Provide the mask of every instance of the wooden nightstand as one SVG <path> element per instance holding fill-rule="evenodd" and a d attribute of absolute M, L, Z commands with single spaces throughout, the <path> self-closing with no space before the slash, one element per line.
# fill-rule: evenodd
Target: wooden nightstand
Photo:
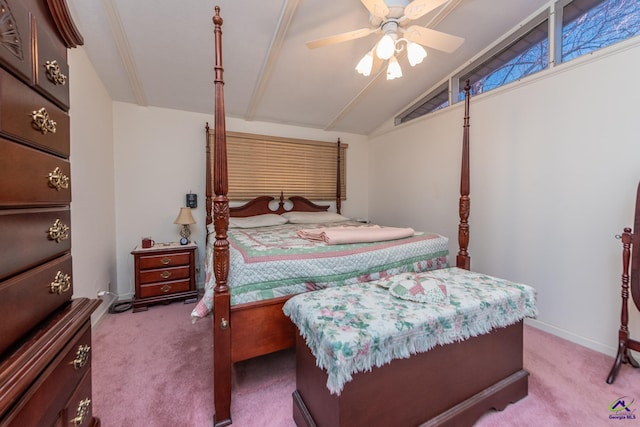
<path fill-rule="evenodd" d="M 197 296 L 195 277 L 195 252 L 198 245 L 191 243 L 183 246 L 177 243 L 159 243 L 149 248 L 138 246 L 131 252 L 134 257 L 135 291 L 135 296 L 133 304 L 133 312 L 146 311 L 151 304 L 164 303 L 180 300 L 195 300 Z"/>

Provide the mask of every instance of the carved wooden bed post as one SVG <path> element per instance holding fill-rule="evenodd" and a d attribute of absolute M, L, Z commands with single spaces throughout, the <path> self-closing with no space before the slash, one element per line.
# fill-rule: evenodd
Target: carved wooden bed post
<path fill-rule="evenodd" d="M 465 88 L 465 110 L 463 130 L 463 138 L 461 176 L 459 210 L 460 220 L 458 232 L 459 252 L 456 258 L 456 266 L 465 269 L 470 270 L 470 257 L 467 250 L 469 241 L 469 226 L 468 221 L 470 210 L 470 179 L 469 156 L 469 110 L 470 88 L 469 80 L 467 80 Z"/>
<path fill-rule="evenodd" d="M 229 267 L 229 244 L 227 238 L 227 233 L 229 221 L 229 204 L 227 196 L 228 186 L 227 177 L 226 129 L 224 103 L 224 87 L 222 57 L 222 35 L 221 26 L 223 22 L 219 6 L 215 6 L 215 16 L 213 17 L 215 46 L 215 61 L 214 150 L 214 181 L 213 218 L 215 229 L 214 260 L 214 270 L 216 285 L 214 289 L 213 318 L 213 344 L 216 349 L 213 363 L 214 391 L 214 426 L 223 426 L 231 424 L 230 406 L 231 402 L 231 332 L 229 327 L 230 311 L 230 295 L 227 283 Z"/>

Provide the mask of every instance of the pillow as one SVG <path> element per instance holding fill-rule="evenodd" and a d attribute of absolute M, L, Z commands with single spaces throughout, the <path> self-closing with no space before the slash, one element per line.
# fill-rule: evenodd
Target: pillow
<path fill-rule="evenodd" d="M 286 212 L 280 215 L 287 219 L 289 223 L 295 224 L 318 223 L 327 223 L 340 222 L 349 220 L 349 218 L 336 213 L 330 212 Z"/>
<path fill-rule="evenodd" d="M 229 217 L 229 228 L 251 228 L 271 226 L 277 225 L 281 225 L 287 223 L 287 219 L 279 215 L 275 214 L 262 214 L 264 215 L 259 215 L 247 217 Z"/>
<path fill-rule="evenodd" d="M 440 279 L 429 275 L 409 273 L 413 275 L 403 274 L 392 276 L 386 279 L 389 281 L 389 292 L 394 296 L 403 299 L 422 303 L 445 304 L 449 304 L 450 300 L 447 288 L 444 282 Z"/>
<path fill-rule="evenodd" d="M 392 285 L 405 281 L 410 281 L 415 282 L 416 278 L 416 273 L 412 272 L 408 272 L 406 273 L 402 273 L 390 276 L 377 280 L 376 284 L 388 290 Z"/>

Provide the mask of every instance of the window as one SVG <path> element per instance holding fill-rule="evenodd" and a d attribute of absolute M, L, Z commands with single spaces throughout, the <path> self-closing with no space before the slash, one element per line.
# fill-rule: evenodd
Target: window
<path fill-rule="evenodd" d="M 227 132 L 228 197 L 232 200 L 249 200 L 258 196 L 269 195 L 277 198 L 282 191 L 286 197 L 294 195 L 306 197 L 312 200 L 330 201 L 336 199 L 337 144 L 333 142 L 316 141 L 231 132 Z M 346 201 L 346 155 L 348 146 L 341 143 L 341 198 Z M 209 131 L 209 144 L 213 147 L 214 129 Z"/>
<path fill-rule="evenodd" d="M 513 34 L 507 35 L 504 42 L 499 42 L 483 56 L 479 58 L 471 65 L 455 72 L 445 87 L 440 86 L 430 91 L 427 96 L 396 117 L 395 123 L 397 125 L 445 107 L 449 105 L 447 94 L 449 90 L 454 94 L 453 103 L 464 99 L 464 82 L 469 79 L 471 86 L 471 94 L 475 95 L 486 92 L 546 69 L 550 66 L 549 58 L 551 50 L 556 58 L 556 63 L 565 62 L 640 34 L 640 0 L 558 0 L 519 27 Z M 555 9 L 557 18 L 556 27 L 559 40 L 555 43 L 549 39 L 549 15 Z"/>
<path fill-rule="evenodd" d="M 640 33 L 640 3 L 636 0 L 575 0 L 563 7 L 562 52 L 562 61 L 565 62 L 634 36 Z"/>
<path fill-rule="evenodd" d="M 448 84 L 437 90 L 437 94 L 433 95 L 433 92 L 428 95 L 415 106 L 410 107 L 407 111 L 399 115 L 396 119 L 396 124 L 403 123 L 437 110 L 447 107 L 449 105 Z"/>
<path fill-rule="evenodd" d="M 477 95 L 507 84 L 547 68 L 548 64 L 548 21 L 544 20 L 517 40 L 481 64 L 471 72 L 460 77 L 460 82 L 469 80 L 471 85 L 471 95 Z M 464 100 L 464 91 L 461 84 L 458 100 Z"/>

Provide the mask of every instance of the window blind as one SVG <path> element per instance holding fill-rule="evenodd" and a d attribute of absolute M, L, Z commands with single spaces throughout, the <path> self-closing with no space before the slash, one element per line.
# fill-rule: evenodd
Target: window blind
<path fill-rule="evenodd" d="M 230 200 L 249 200 L 255 197 L 264 195 L 278 197 L 282 191 L 286 197 L 296 195 L 319 201 L 330 201 L 336 199 L 337 143 L 232 132 L 227 132 L 228 196 Z M 348 145 L 341 142 L 340 172 L 341 176 L 341 199 L 346 201 L 346 156 Z M 214 129 L 209 130 L 209 143 L 213 147 Z M 211 150 L 212 158 L 215 153 Z"/>

